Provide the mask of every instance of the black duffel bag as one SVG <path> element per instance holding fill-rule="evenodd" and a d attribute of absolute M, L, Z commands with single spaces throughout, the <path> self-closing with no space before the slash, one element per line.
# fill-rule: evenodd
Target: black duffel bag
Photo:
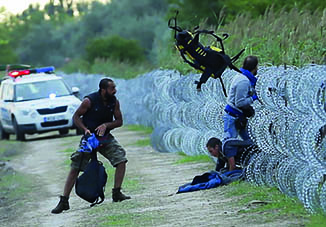
<path fill-rule="evenodd" d="M 100 161 L 97 160 L 96 152 L 93 152 L 90 162 L 87 165 L 83 174 L 78 177 L 76 181 L 75 190 L 77 195 L 83 199 L 91 203 L 91 207 L 95 205 L 103 202 L 105 197 L 104 194 L 105 187 L 107 180 L 107 174 L 103 165 Z"/>

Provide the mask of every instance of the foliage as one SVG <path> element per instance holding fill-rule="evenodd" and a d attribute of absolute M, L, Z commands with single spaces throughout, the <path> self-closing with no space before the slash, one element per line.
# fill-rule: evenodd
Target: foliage
<path fill-rule="evenodd" d="M 7 64 L 13 62 L 14 62 L 17 60 L 17 56 L 14 51 L 14 50 L 10 44 L 10 38 L 8 34 L 8 33 L 5 32 L 7 29 L 5 25 L 1 25 L 0 23 L 0 63 L 3 64 Z"/>
<path fill-rule="evenodd" d="M 321 213 L 317 213 L 319 214 L 315 214 L 310 216 L 309 221 L 306 225 L 308 227 L 324 226 L 326 222 L 326 215 Z"/>
<path fill-rule="evenodd" d="M 93 65 L 84 60 L 74 59 L 67 64 L 60 68 L 59 70 L 69 73 L 78 72 L 92 74 L 102 74 L 110 77 L 117 78 L 130 79 L 147 72 L 153 69 L 151 65 L 145 63 L 139 64 L 131 64 L 128 62 L 120 62 L 113 59 L 104 60 L 102 59 L 96 59 Z"/>
<path fill-rule="evenodd" d="M 172 32 L 167 27 L 167 20 L 174 15 L 177 8 L 180 12 L 178 24 L 185 28 L 190 29 L 199 24 L 201 28 L 216 30 L 219 35 L 226 31 L 232 36 L 224 42 L 228 54 L 232 56 L 246 46 L 246 52 L 243 56 L 251 54 L 258 56 L 262 64 L 288 64 L 300 66 L 313 62 L 320 64 L 326 62 L 326 50 L 324 37 L 326 25 L 326 2 L 315 0 L 288 1 L 274 0 L 240 0 L 228 1 L 224 0 L 214 1 L 205 0 L 201 1 L 189 0 L 141 0 L 137 1 L 127 0 L 113 0 L 107 3 L 95 1 L 49 0 L 44 9 L 37 4 L 31 5 L 22 13 L 15 15 L 10 15 L 0 8 L 1 17 L 0 28 L 0 64 L 15 63 L 31 64 L 37 66 L 52 65 L 60 67 L 68 72 L 79 71 L 83 72 L 122 75 L 126 78 L 130 78 L 153 68 L 159 67 L 176 69 L 185 74 L 194 70 L 183 62 L 173 45 Z M 110 52 L 100 49 L 103 43 L 99 42 L 94 47 L 95 52 L 89 55 L 90 50 L 89 45 L 93 42 L 106 39 L 115 36 L 117 41 L 115 48 L 122 51 Z M 135 48 L 126 50 L 125 40 L 133 40 Z M 209 46 L 212 42 L 204 36 L 200 39 Z M 133 50 L 128 57 L 122 55 Z M 135 65 L 134 60 L 140 60 L 146 58 Z M 91 61 L 83 60 L 88 56 Z M 101 58 L 92 62 L 97 57 Z M 88 53 L 86 47 L 88 43 Z"/>
<path fill-rule="evenodd" d="M 61 38 L 58 34 L 53 24 L 49 22 L 45 21 L 38 24 L 34 25 L 30 28 L 31 32 L 27 33 L 24 37 L 18 50 L 19 55 L 21 61 L 27 64 L 44 65 L 59 65 L 64 62 L 64 58 L 60 56 L 61 44 Z"/>
<path fill-rule="evenodd" d="M 325 63 L 326 49 L 326 42 L 323 37 L 325 32 L 326 22 L 326 9 L 322 12 L 317 11 L 313 14 L 306 10 L 302 11 L 294 8 L 288 12 L 284 10 L 278 13 L 271 9 L 267 10 L 263 16 L 253 20 L 247 14 L 238 15 L 236 19 L 224 27 L 220 29 L 232 35 L 230 39 L 225 42 L 225 46 L 233 55 L 242 48 L 246 48 L 246 55 L 257 55 L 262 63 L 269 63 L 275 65 L 287 64 L 300 66 L 314 62 L 320 64 Z M 289 18 L 297 18 L 294 20 L 289 20 Z"/>
<path fill-rule="evenodd" d="M 267 9 L 264 15 L 253 20 L 249 14 L 240 14 L 231 22 L 223 26 L 217 27 L 210 27 L 206 24 L 205 29 L 214 29 L 218 35 L 227 32 L 231 36 L 223 42 L 228 55 L 233 56 L 239 52 L 242 48 L 246 48 L 245 52 L 237 62 L 236 64 L 239 68 L 245 56 L 250 55 L 255 55 L 259 57 L 260 65 L 290 65 L 301 66 L 312 63 L 322 64 L 326 64 L 326 41 L 323 37 L 325 33 L 326 23 L 326 9 L 322 12 L 316 10 L 313 14 L 307 9 L 300 11 L 294 8 L 289 11 L 283 10 L 276 12 L 273 8 Z M 167 47 L 161 50 L 162 54 L 159 59 L 159 64 L 170 69 L 177 69 L 183 74 L 189 73 L 190 70 L 196 72 L 189 66 L 183 62 L 177 51 L 172 48 L 173 44 L 171 39 Z M 201 35 L 199 40 L 205 45 L 214 45 L 216 44 L 209 36 Z M 297 18 L 294 20 L 289 20 L 289 18 Z"/>
<path fill-rule="evenodd" d="M 144 61 L 145 57 L 144 55 L 144 51 L 136 40 L 129 40 L 121 37 L 117 35 L 101 38 L 97 38 L 89 41 L 89 42 L 86 46 L 87 59 L 91 62 L 98 58 L 101 59 L 114 59 L 120 61 L 128 61 L 131 63 L 138 63 Z"/>
<path fill-rule="evenodd" d="M 91 64 L 87 61 L 83 59 L 78 59 L 78 58 L 70 60 L 62 67 L 58 69 L 67 73 L 72 73 L 79 72 L 86 73 L 90 73 L 90 70 Z"/>
<path fill-rule="evenodd" d="M 280 0 L 235 0 L 231 1 L 225 0 L 214 1 L 204 0 L 200 1 L 192 0 L 168 0 L 169 8 L 168 16 L 169 18 L 174 15 L 176 10 L 180 11 L 180 24 L 186 26 L 189 30 L 204 20 L 207 24 L 216 26 L 231 22 L 237 15 L 245 13 L 250 15 L 251 18 L 256 18 L 263 15 L 268 8 L 273 7 L 278 12 L 281 10 L 289 11 L 294 8 L 301 10 L 303 9 L 307 9 L 312 12 L 317 9 L 322 10 L 326 7 L 326 3 L 319 0 L 290 0 L 286 1 Z"/>
<path fill-rule="evenodd" d="M 86 1 L 77 3 L 70 0 L 50 0 L 43 10 L 39 5 L 31 5 L 23 13 L 7 17 L 3 23 L 9 28 L 4 34 L 10 37 L 10 46 L 18 57 L 20 62 L 36 65 L 50 65 L 61 66 L 71 61 L 71 59 L 82 59 L 85 55 L 85 48 L 89 40 L 115 35 L 118 35 L 128 40 L 136 40 L 141 45 L 142 49 L 131 49 L 134 51 L 139 51 L 137 59 L 144 57 L 142 51 L 146 53 L 148 62 L 156 61 L 150 54 L 155 37 L 166 23 L 163 17 L 167 7 L 165 1 L 161 1 L 143 0 L 139 1 L 123 0 L 120 1 L 114 0 L 109 3 L 101 3 L 97 1 L 88 2 Z M 10 58 L 6 58 L 7 63 L 15 63 L 16 59 Z M 116 62 L 120 59 L 114 59 Z"/>
<path fill-rule="evenodd" d="M 219 1 L 203 0 L 199 1 L 195 0 L 168 0 L 169 4 L 169 11 L 168 16 L 169 18 L 175 15 L 175 11 L 178 10 L 180 14 L 178 17 L 178 21 L 182 27 L 184 26 L 190 29 L 197 25 L 205 19 L 208 24 L 218 24 L 221 22 L 220 13 L 224 5 L 224 1 Z"/>

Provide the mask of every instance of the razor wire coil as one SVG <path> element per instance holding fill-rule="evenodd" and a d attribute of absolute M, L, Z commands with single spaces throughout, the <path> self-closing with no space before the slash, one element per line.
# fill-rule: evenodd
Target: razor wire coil
<path fill-rule="evenodd" d="M 298 198 L 310 212 L 326 211 L 326 87 L 326 66 L 318 65 L 308 65 L 302 68 L 290 67 L 261 67 L 258 72 L 259 78 L 256 85 L 256 90 L 261 103 L 255 101 L 254 106 L 256 115 L 248 121 L 248 129 L 249 135 L 256 145 L 250 148 L 249 156 L 241 157 L 242 163 L 246 164 L 246 178 L 251 184 L 274 186 L 287 195 Z M 199 74 L 190 74 L 184 77 L 178 72 L 171 70 L 156 70 L 130 80 L 115 79 L 118 91 L 117 96 L 120 101 L 125 123 L 130 124 L 137 124 L 154 127 L 151 139 L 154 149 L 163 152 L 183 152 L 189 155 L 207 154 L 206 143 L 211 136 L 223 139 L 224 126 L 223 121 L 224 110 L 226 102 L 221 86 L 218 80 L 209 79 L 202 87 L 202 91 L 197 93 L 194 81 L 199 79 Z M 102 76 L 94 75 L 73 74 L 67 75 L 61 74 L 70 86 L 79 86 L 81 94 L 91 93 L 96 89 Z M 221 75 L 227 91 L 236 72 L 227 70 Z"/>

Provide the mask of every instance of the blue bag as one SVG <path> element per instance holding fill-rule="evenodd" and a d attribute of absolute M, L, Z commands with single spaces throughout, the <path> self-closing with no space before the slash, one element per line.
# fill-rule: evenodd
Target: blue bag
<path fill-rule="evenodd" d="M 232 170 L 234 171 L 230 171 L 223 173 L 222 173 L 215 171 L 211 171 L 199 176 L 195 176 L 192 182 L 184 185 L 180 186 L 177 193 L 182 193 L 208 189 L 217 187 L 219 186 L 228 184 L 236 180 L 242 179 L 243 177 L 243 170 Z"/>

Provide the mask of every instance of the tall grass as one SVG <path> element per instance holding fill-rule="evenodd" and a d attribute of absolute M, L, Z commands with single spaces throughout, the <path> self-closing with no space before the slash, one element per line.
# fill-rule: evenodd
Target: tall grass
<path fill-rule="evenodd" d="M 311 12 L 307 10 L 299 11 L 296 7 L 288 11 L 282 10 L 276 14 L 272 8 L 268 8 L 264 15 L 256 19 L 251 19 L 250 15 L 241 14 L 237 16 L 235 20 L 220 29 L 232 35 L 225 43 L 226 48 L 233 54 L 242 48 L 246 47 L 246 54 L 259 56 L 260 62 L 267 64 L 278 65 L 288 64 L 298 66 L 302 66 L 309 63 L 326 64 L 326 41 L 324 37 L 326 33 L 326 8 L 323 12 L 319 11 Z"/>
<path fill-rule="evenodd" d="M 326 8 L 324 11 L 316 10 L 314 13 L 306 9 L 300 10 L 294 8 L 288 11 L 282 10 L 276 12 L 272 7 L 266 10 L 264 15 L 254 19 L 248 14 L 240 14 L 231 22 L 225 25 L 220 25 L 213 28 L 202 25 L 201 28 L 215 30 L 217 34 L 229 33 L 230 37 L 224 41 L 226 52 L 229 56 L 233 56 L 238 53 L 241 49 L 246 48 L 246 50 L 239 60 L 236 65 L 240 67 L 243 59 L 248 55 L 255 55 L 259 57 L 260 65 L 290 65 L 301 66 L 312 63 L 321 64 L 326 64 L 326 40 L 324 37 L 326 34 Z M 160 64 L 165 68 L 176 69 L 185 74 L 192 70 L 190 66 L 183 62 L 176 50 L 172 49 L 173 43 L 172 38 L 166 47 L 162 46 L 161 57 L 159 58 Z M 201 35 L 200 40 L 203 45 L 217 45 L 215 41 L 208 35 Z"/>
<path fill-rule="evenodd" d="M 106 59 L 96 59 L 93 64 L 81 59 L 76 59 L 63 66 L 60 70 L 69 73 L 79 72 L 87 74 L 103 74 L 115 78 L 119 78 L 128 79 L 133 78 L 139 75 L 147 72 L 155 68 L 149 64 L 145 62 L 137 64 L 133 64 L 129 62 L 123 62 L 115 60 L 110 59 L 104 60 Z"/>
<path fill-rule="evenodd" d="M 326 9 L 313 12 L 307 9 L 292 8 L 291 10 L 281 10 L 277 11 L 272 8 L 268 8 L 262 16 L 254 19 L 248 14 L 238 14 L 233 21 L 225 25 L 219 25 L 210 28 L 203 23 L 200 27 L 207 29 L 215 30 L 216 34 L 229 33 L 230 37 L 224 41 L 226 52 L 229 56 L 233 56 L 238 53 L 241 49 L 246 48 L 245 52 L 236 64 L 239 68 L 245 56 L 250 55 L 255 55 L 259 57 L 260 65 L 292 65 L 300 67 L 306 64 L 314 63 L 319 64 L 326 64 L 326 40 L 324 37 L 326 34 Z M 120 62 L 112 60 L 96 60 L 94 65 L 82 60 L 75 60 L 63 67 L 62 70 L 69 73 L 78 71 L 86 73 L 97 73 L 127 79 L 132 78 L 156 68 L 179 70 L 183 74 L 196 71 L 183 61 L 179 53 L 174 46 L 173 32 L 167 28 L 161 32 L 161 38 L 156 41 L 151 56 L 157 64 L 153 65 L 146 63 L 132 64 L 128 62 Z M 212 45 L 219 45 L 208 35 L 201 35 L 200 40 L 205 46 Z"/>

